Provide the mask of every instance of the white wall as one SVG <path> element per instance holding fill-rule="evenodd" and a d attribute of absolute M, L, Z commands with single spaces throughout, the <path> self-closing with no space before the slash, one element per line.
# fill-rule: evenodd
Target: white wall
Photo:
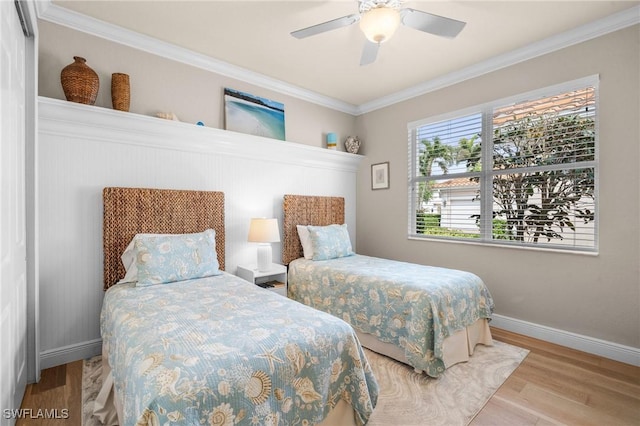
<path fill-rule="evenodd" d="M 573 334 L 589 337 L 594 342 L 604 341 L 636 350 L 629 352 L 640 365 L 640 168 L 640 129 L 637 122 L 640 112 L 640 26 L 636 25 L 537 58 L 528 60 L 358 117 L 357 133 L 367 141 L 366 158 L 358 174 L 358 246 L 361 253 L 472 271 L 484 279 L 495 299 L 497 316 Z M 407 123 L 595 74 L 599 74 L 599 251 L 598 256 L 431 241 L 417 241 L 407 239 L 408 215 Z M 370 191 L 370 164 L 390 161 L 390 190 Z M 568 336 L 559 332 L 559 343 L 568 344 Z"/>
<path fill-rule="evenodd" d="M 44 368 L 100 353 L 99 319 L 102 300 L 102 187 L 116 186 L 225 191 L 226 210 L 226 270 L 234 274 L 237 264 L 255 263 L 256 247 L 246 241 L 250 217 L 282 217 L 282 195 L 297 194 L 342 196 L 346 198 L 346 221 L 355 233 L 355 197 L 357 169 L 362 157 L 352 154 L 159 119 L 146 116 L 45 98 L 39 98 L 38 218 L 39 222 L 40 316 L 41 361 Z M 281 260 L 281 244 L 274 244 L 274 261 Z"/>

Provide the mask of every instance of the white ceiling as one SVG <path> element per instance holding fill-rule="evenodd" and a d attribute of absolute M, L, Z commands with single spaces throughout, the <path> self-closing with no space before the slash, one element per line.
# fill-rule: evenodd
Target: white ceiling
<path fill-rule="evenodd" d="M 578 30 L 582 37 L 589 25 L 631 8 L 631 19 L 638 23 L 639 1 L 404 1 L 403 6 L 468 22 L 462 32 L 453 40 L 442 38 L 401 26 L 393 37 L 382 45 L 375 63 L 363 67 L 359 66 L 361 52 L 365 39 L 357 24 L 304 39 L 294 39 L 289 32 L 357 12 L 358 2 L 354 0 L 324 1 L 291 0 L 287 1 L 112 1 L 64 1 L 54 0 L 53 4 L 189 50 L 354 106 L 362 106 L 427 83 L 444 79 L 450 74 L 485 66 L 493 61 L 499 68 L 501 60 L 515 62 L 525 51 L 536 52 L 536 47 L 565 36 L 569 43 Z"/>

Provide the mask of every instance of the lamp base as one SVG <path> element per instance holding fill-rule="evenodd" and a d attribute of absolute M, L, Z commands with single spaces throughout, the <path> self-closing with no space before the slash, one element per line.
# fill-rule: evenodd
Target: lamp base
<path fill-rule="evenodd" d="M 263 272 L 267 271 L 271 269 L 272 259 L 272 248 L 270 243 L 263 243 L 258 245 L 257 252 L 257 267 L 258 271 Z"/>

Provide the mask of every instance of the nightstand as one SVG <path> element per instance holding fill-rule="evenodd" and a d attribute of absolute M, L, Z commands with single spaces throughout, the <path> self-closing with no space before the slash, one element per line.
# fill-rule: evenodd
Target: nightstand
<path fill-rule="evenodd" d="M 283 296 L 287 297 L 287 269 L 284 265 L 272 263 L 270 269 L 267 271 L 258 271 L 256 265 L 238 265 L 237 268 L 236 275 L 245 280 L 257 285 L 270 282 L 275 285 L 272 287 L 266 287 L 267 289 Z"/>

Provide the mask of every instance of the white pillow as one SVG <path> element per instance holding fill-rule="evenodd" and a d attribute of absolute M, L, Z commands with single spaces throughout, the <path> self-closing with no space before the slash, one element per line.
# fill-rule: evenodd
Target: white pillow
<path fill-rule="evenodd" d="M 308 229 L 306 225 L 297 225 L 297 230 L 298 234 L 303 250 L 303 254 L 305 259 L 310 260 L 313 258 L 313 248 L 311 240 Z"/>

